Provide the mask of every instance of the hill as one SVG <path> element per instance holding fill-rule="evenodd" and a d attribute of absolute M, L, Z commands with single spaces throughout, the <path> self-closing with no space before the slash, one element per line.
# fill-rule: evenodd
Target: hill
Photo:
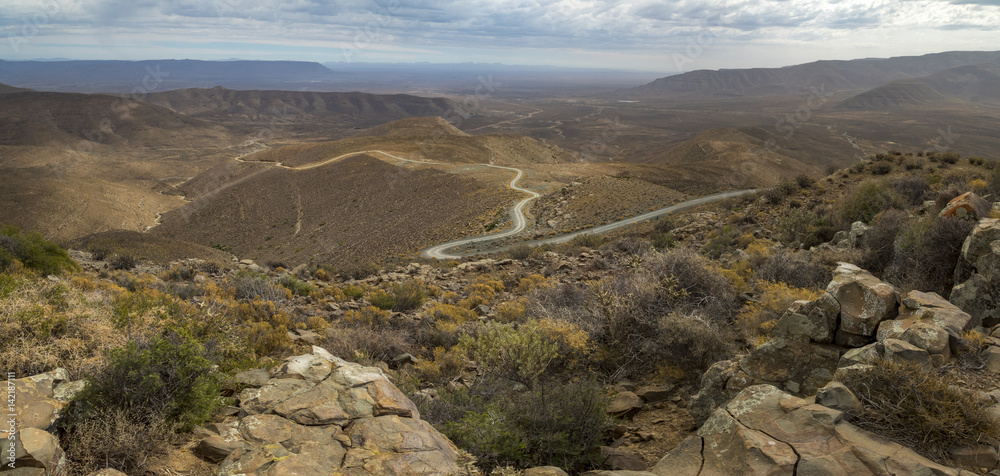
<path fill-rule="evenodd" d="M 0 61 L 0 82 L 17 86 L 52 91 L 135 93 L 137 87 L 144 93 L 185 88 L 222 86 L 241 89 L 263 89 L 280 85 L 284 88 L 297 89 L 316 81 L 330 81 L 337 78 L 337 74 L 318 63 L 290 61 L 208 61 L 186 60 L 112 61 L 107 60 L 85 61 Z"/>
<path fill-rule="evenodd" d="M 222 127 L 180 114 L 162 107 L 138 101 L 129 101 L 112 95 L 40 92 L 0 94 L 0 145 L 37 146 L 66 146 L 77 147 L 81 141 L 110 145 L 127 145 L 135 147 L 162 147 L 179 143 L 208 145 L 216 143 L 226 132 Z"/>
<path fill-rule="evenodd" d="M 394 166 L 367 155 L 360 155 L 307 170 L 299 171 L 264 165 L 245 164 L 211 170 L 192 180 L 190 190 L 199 189 L 202 193 L 185 206 L 165 214 L 161 224 L 150 231 L 154 235 L 198 243 L 206 246 L 221 245 L 241 257 L 285 263 L 328 262 L 341 266 L 379 260 L 410 252 L 466 234 L 483 233 L 485 224 L 506 217 L 506 205 L 521 195 L 505 188 L 500 178 L 481 182 L 469 177 L 433 170 Z"/>
<path fill-rule="evenodd" d="M 818 166 L 809 164 L 783 154 L 780 148 L 768 148 L 766 141 L 739 130 L 728 128 L 714 128 L 699 134 L 693 138 L 676 144 L 648 161 L 646 165 L 660 166 L 655 168 L 645 167 L 637 168 L 637 175 L 653 182 L 663 184 L 675 189 L 692 192 L 703 192 L 721 187 L 748 188 L 772 186 L 801 174 L 818 175 L 822 169 Z"/>
<path fill-rule="evenodd" d="M 228 121 L 273 120 L 277 117 L 278 123 L 321 121 L 349 127 L 365 127 L 410 117 L 445 115 L 452 106 L 451 101 L 443 98 L 426 98 L 408 95 L 379 95 L 360 93 L 331 93 L 296 91 L 239 91 L 216 87 L 211 89 L 183 89 L 149 94 L 143 99 L 147 102 L 168 108 L 173 111 L 193 117 Z"/>
<path fill-rule="evenodd" d="M 27 89 L 14 87 L 4 84 L 0 84 L 0 94 L 7 94 L 21 92 L 27 92 L 32 90 Z"/>
<path fill-rule="evenodd" d="M 843 110 L 879 110 L 981 106 L 1000 106 L 1000 63 L 987 63 L 979 65 L 962 66 L 920 78 L 895 81 L 847 99 L 838 104 L 837 108 Z"/>
<path fill-rule="evenodd" d="M 786 67 L 722 70 L 700 70 L 658 79 L 648 84 L 619 92 L 623 96 L 654 99 L 706 99 L 793 94 L 808 94 L 811 88 L 821 88 L 824 92 L 858 89 L 871 89 L 891 81 L 925 76 L 957 67 L 1000 60 L 1000 52 L 946 52 L 921 56 L 899 57 L 884 59 L 863 59 L 844 61 L 822 61 Z"/>
<path fill-rule="evenodd" d="M 501 165 L 524 164 L 547 164 L 567 161 L 569 157 L 567 152 L 557 147 L 548 146 L 537 140 L 525 136 L 496 134 L 471 136 L 459 130 L 440 117 L 424 117 L 400 120 L 357 132 L 355 137 L 334 141 L 298 144 L 266 150 L 247 156 L 243 160 L 278 163 L 292 167 L 307 165 L 348 153 L 367 150 L 380 150 L 403 154 L 422 160 L 452 164 L 482 164 L 489 163 Z"/>

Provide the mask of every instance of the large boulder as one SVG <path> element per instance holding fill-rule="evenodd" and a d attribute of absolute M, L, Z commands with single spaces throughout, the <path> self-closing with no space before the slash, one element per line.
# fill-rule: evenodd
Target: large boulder
<path fill-rule="evenodd" d="M 939 366 L 947 362 L 952 354 L 950 343 L 972 327 L 972 316 L 935 293 L 926 293 L 918 291 L 910 291 L 902 301 L 898 319 L 883 321 L 879 326 L 876 336 L 879 342 L 886 343 L 891 340 L 899 340 L 926 352 L 934 365 Z M 898 358 L 901 354 L 896 353 L 894 358 Z M 893 346 L 899 347 L 898 343 Z"/>
<path fill-rule="evenodd" d="M 459 471 L 456 447 L 421 418 L 415 405 L 393 385 L 379 369 L 346 362 L 317 347 L 313 347 L 313 353 L 289 358 L 273 371 L 269 380 L 258 388 L 249 388 L 240 393 L 240 407 L 244 415 L 236 421 L 208 426 L 212 433 L 197 445 L 196 452 L 209 461 L 221 461 L 218 475 L 253 474 L 264 476 L 299 474 L 451 474 Z"/>
<path fill-rule="evenodd" d="M 962 250 L 962 258 L 955 272 L 955 285 L 950 296 L 951 302 L 971 315 L 973 319 L 973 326 L 991 327 L 1000 323 L 1000 219 L 983 218 L 976 226 L 964 242 Z"/>
<path fill-rule="evenodd" d="M 839 330 L 850 335 L 873 337 L 880 323 L 885 320 L 894 319 L 898 311 L 898 296 L 896 290 L 889 284 L 881 281 L 867 271 L 848 263 L 839 263 L 833 278 L 825 290 L 841 304 Z"/>
<path fill-rule="evenodd" d="M 988 217 L 993 205 L 973 192 L 967 192 L 953 199 L 940 211 L 939 216 L 944 217 L 953 217 L 977 220 Z"/>
<path fill-rule="evenodd" d="M 56 370 L 20 379 L 8 380 L 5 393 L 7 402 L 13 404 L 13 412 L 4 412 L 16 415 L 15 435 L 10 434 L 10 426 L 4 425 L 0 431 L 0 441 L 13 441 L 13 454 L 4 450 L 4 466 L 0 466 L 0 471 L 10 468 L 6 465 L 11 463 L 8 458 L 13 457 L 14 474 L 65 475 L 68 470 L 68 463 L 55 432 L 56 421 L 67 404 L 83 387 L 83 382 L 71 382 L 65 369 Z"/>
<path fill-rule="evenodd" d="M 785 314 L 799 314 L 806 318 L 810 326 L 806 332 L 811 341 L 826 344 L 833 343 L 839 323 L 841 308 L 840 304 L 829 292 L 823 292 L 815 301 L 795 301 Z"/>
<path fill-rule="evenodd" d="M 950 302 L 972 316 L 972 326 L 978 326 L 991 327 L 1000 323 L 1000 287 L 993 285 L 985 276 L 977 274 L 972 276 L 964 282 L 957 285 L 953 288 L 950 297 Z"/>
<path fill-rule="evenodd" d="M 685 440 L 648 470 L 660 476 L 675 475 L 789 474 L 812 474 L 858 476 L 879 474 L 972 475 L 967 472 L 937 464 L 898 444 L 892 443 L 854 426 L 844 420 L 842 412 L 795 397 L 767 384 L 745 388 L 724 407 L 717 409 L 696 434 Z"/>

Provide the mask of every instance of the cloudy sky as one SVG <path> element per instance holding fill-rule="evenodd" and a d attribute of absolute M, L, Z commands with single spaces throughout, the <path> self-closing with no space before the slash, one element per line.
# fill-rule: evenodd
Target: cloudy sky
<path fill-rule="evenodd" d="M 70 58 L 75 59 L 287 59 L 326 62 L 462 62 L 554 65 L 617 68 L 663 72 L 796 64 L 815 60 L 912 55 L 954 50 L 1000 50 L 1000 0 L 709 0 L 705 1 L 501 0 L 0 0 L 0 59 Z"/>

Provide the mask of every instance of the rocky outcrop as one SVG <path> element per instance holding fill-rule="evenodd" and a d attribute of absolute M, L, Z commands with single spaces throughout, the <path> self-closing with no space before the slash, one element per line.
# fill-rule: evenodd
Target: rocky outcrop
<path fill-rule="evenodd" d="M 1000 323 L 1000 219 L 985 218 L 980 220 L 963 244 L 960 263 L 955 272 L 955 285 L 950 296 L 950 302 L 954 304 L 972 316 L 972 326 L 991 327 Z"/>
<path fill-rule="evenodd" d="M 848 263 L 840 263 L 834 273 L 833 279 L 825 290 L 840 304 L 840 322 L 835 340 L 839 345 L 858 347 L 871 342 L 877 328 L 882 321 L 895 318 L 897 313 L 898 297 L 896 290 L 889 284 L 880 280 L 867 271 Z"/>
<path fill-rule="evenodd" d="M 890 442 L 858 428 L 844 420 L 842 412 L 792 396 L 770 385 L 758 385 L 745 388 L 723 408 L 718 408 L 699 430 L 664 457 L 649 471 L 660 476 L 728 475 L 739 474 L 813 474 L 854 476 L 894 474 L 969 475 L 973 473 L 939 465 L 898 444 Z"/>
<path fill-rule="evenodd" d="M 65 455 L 54 432 L 56 422 L 69 400 L 82 389 L 83 382 L 70 382 L 65 369 L 57 369 L 53 371 L 25 378 L 10 380 L 7 384 L 7 401 L 13 403 L 15 419 L 13 440 L 14 446 L 13 462 L 8 459 L 11 455 L 7 450 L 3 451 L 3 464 L 0 471 L 12 469 L 8 465 L 12 463 L 14 468 L 11 474 L 60 476 L 67 474 L 68 466 Z M 10 435 L 10 426 L 5 424 L 0 432 L 0 440 L 7 442 Z"/>
<path fill-rule="evenodd" d="M 736 361 L 722 361 L 712 365 L 702 378 L 699 392 L 691 399 L 690 412 L 698 424 L 702 423 L 720 406 L 742 390 L 752 385 L 767 384 L 777 386 L 797 395 L 811 395 L 832 380 L 840 359 L 840 352 L 832 346 L 811 342 L 812 337 L 817 335 L 815 320 L 801 314 L 787 312 L 776 324 L 773 331 L 775 338 L 753 349 L 746 355 Z M 799 305 L 799 309 L 811 306 Z"/>
<path fill-rule="evenodd" d="M 449 474 L 459 471 L 455 446 L 427 423 L 422 421 L 415 405 L 393 385 L 379 369 L 346 362 L 315 346 L 313 353 L 289 358 L 271 373 L 268 380 L 258 387 L 245 389 L 239 396 L 243 417 L 208 426 L 208 435 L 199 442 L 196 452 L 208 461 L 221 462 L 218 475 L 256 474 L 261 476 L 299 474 Z M 246 383 L 258 380 L 260 375 L 248 374 L 243 376 Z"/>

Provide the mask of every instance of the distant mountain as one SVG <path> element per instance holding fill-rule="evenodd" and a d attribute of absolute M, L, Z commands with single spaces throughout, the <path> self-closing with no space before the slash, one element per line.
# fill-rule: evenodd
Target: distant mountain
<path fill-rule="evenodd" d="M 921 78 L 894 81 L 843 101 L 835 107 L 842 110 L 885 110 L 915 108 L 946 107 L 959 107 L 971 104 L 1000 107 L 1000 63 L 988 63 L 979 65 L 957 67 Z"/>
<path fill-rule="evenodd" d="M 650 99 L 706 99 L 808 93 L 815 87 L 824 92 L 874 88 L 891 81 L 921 77 L 958 67 L 1000 61 L 1000 51 L 994 52 L 949 52 L 909 57 L 899 57 L 884 59 L 862 59 L 846 61 L 822 61 L 780 68 L 760 68 L 710 71 L 702 70 L 661 78 L 642 86 L 621 91 L 620 96 Z"/>
<path fill-rule="evenodd" d="M 378 95 L 362 93 L 331 93 L 296 91 L 238 91 L 218 87 L 210 89 L 188 89 L 149 94 L 145 97 L 145 101 L 189 116 L 210 119 L 252 119 L 261 115 L 275 118 L 279 124 L 291 121 L 315 120 L 348 122 L 352 127 L 374 125 L 404 118 L 445 115 L 452 107 L 451 101 L 443 98 L 425 98 L 408 95 Z"/>
<path fill-rule="evenodd" d="M 337 74 L 319 63 L 287 61 L 213 61 L 179 60 L 121 61 L 0 61 L 0 82 L 20 87 L 51 91 L 128 93 L 139 94 L 184 88 L 220 86 L 237 89 L 301 89 L 314 82 L 327 82 L 337 79 Z"/>

